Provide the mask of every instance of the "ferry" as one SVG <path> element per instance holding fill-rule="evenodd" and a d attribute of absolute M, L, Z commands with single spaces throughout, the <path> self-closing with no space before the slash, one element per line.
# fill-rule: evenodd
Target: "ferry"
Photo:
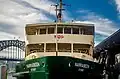
<path fill-rule="evenodd" d="M 93 54 L 94 44 L 94 24 L 82 23 L 76 23 L 72 21 L 70 22 L 64 22 L 62 19 L 63 15 L 62 17 L 63 4 L 62 0 L 60 0 L 59 4 L 53 6 L 57 7 L 56 8 L 56 14 L 57 18 L 55 22 L 42 23 L 34 24 L 27 24 L 25 28 L 26 36 L 28 44 L 26 45 L 25 50 L 25 61 L 24 61 L 20 63 L 16 66 L 16 70 L 14 74 L 12 75 L 18 79 L 101 79 L 102 69 L 102 65 L 96 62 L 94 62 Z"/>

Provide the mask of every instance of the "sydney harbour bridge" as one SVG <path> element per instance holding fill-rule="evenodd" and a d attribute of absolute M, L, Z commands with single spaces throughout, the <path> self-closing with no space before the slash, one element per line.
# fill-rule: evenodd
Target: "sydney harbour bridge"
<path fill-rule="evenodd" d="M 15 65 L 21 61 L 23 61 L 25 56 L 25 41 L 15 40 L 3 40 L 1 41 L 0 42 L 0 64 L 3 65 L 7 65 L 7 68 L 8 72 L 14 72 L 15 70 Z"/>

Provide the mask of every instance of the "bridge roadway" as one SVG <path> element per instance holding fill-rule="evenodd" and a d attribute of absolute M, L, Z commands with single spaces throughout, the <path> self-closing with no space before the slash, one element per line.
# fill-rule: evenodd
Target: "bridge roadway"
<path fill-rule="evenodd" d="M 0 60 L 11 61 L 24 61 L 24 57 L 23 59 L 13 58 L 12 58 L 0 57 Z"/>

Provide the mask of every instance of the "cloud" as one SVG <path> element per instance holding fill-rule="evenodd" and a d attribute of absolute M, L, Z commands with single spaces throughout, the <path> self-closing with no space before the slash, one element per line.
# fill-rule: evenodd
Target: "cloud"
<path fill-rule="evenodd" d="M 0 19 L 1 17 L 0 22 L 0 33 L 2 36 L 2 33 L 7 34 L 9 35 L 5 36 L 7 35 L 3 36 L 10 39 L 16 37 L 16 38 L 20 37 L 22 39 L 20 40 L 25 40 L 25 33 L 24 28 L 26 24 L 31 23 L 38 23 L 48 21 L 48 22 L 50 21 L 54 21 L 51 19 L 55 18 L 55 7 L 54 7 L 50 5 L 56 4 L 50 0 L 0 0 Z M 68 20 L 70 19 L 68 15 L 68 13 L 64 12 L 64 20 Z M 7 37 L 8 36 L 10 37 Z"/>
<path fill-rule="evenodd" d="M 95 31 L 96 35 L 94 35 L 98 38 L 95 38 L 95 45 L 96 45 L 106 38 L 107 37 L 111 35 L 113 33 L 118 30 L 118 28 L 116 24 L 117 23 L 115 23 L 107 18 L 106 18 L 95 13 L 88 10 L 79 10 L 81 11 L 77 11 L 82 15 L 84 14 L 84 16 L 81 16 L 76 19 L 83 20 L 81 21 L 77 21 L 75 22 L 89 23 L 96 25 L 95 26 Z M 98 36 L 99 34 L 99 38 Z M 100 39 L 102 40 L 99 40 Z"/>
<path fill-rule="evenodd" d="M 0 0 L 0 19 L 1 17 L 0 22 L 0 34 L 5 36 L 3 37 L 6 38 L 11 39 L 15 37 L 18 38 L 16 37 L 21 37 L 21 40 L 25 40 L 24 37 L 25 31 L 24 33 L 24 28 L 26 24 L 31 23 L 38 23 L 42 21 L 51 20 L 47 15 L 51 16 L 49 15 L 53 16 L 56 14 L 54 13 L 56 12 L 52 11 L 49 10 L 53 10 L 55 9 L 51 9 L 55 7 L 48 8 L 54 3 L 48 0 L 33 0 L 35 1 L 31 0 Z"/>
<path fill-rule="evenodd" d="M 120 14 L 120 0 L 115 0 L 115 1 L 117 8 L 117 9 Z"/>
<path fill-rule="evenodd" d="M 118 13 L 118 17 L 120 20 L 120 0 L 115 0 L 116 5 Z"/>
<path fill-rule="evenodd" d="M 79 18 L 81 19 L 82 18 L 82 21 L 80 21 L 80 22 L 84 22 L 84 23 L 91 23 L 95 25 L 95 32 L 102 35 L 101 35 L 108 36 L 115 32 L 115 31 L 118 30 L 116 23 L 113 22 L 113 21 L 109 20 L 108 18 L 105 18 L 101 16 L 94 13 L 94 12 L 91 12 L 86 10 L 85 11 L 82 11 L 82 13 L 85 13 L 85 16 L 80 16 Z M 80 11 L 81 12 L 81 11 Z M 78 22 L 79 22 L 79 21 Z"/>

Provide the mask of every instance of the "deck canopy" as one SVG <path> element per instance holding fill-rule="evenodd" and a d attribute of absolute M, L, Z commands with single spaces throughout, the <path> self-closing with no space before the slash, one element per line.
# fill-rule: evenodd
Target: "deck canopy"
<path fill-rule="evenodd" d="M 112 54 L 110 53 L 115 54 L 116 54 L 120 53 L 120 29 L 114 33 L 110 36 L 104 40 L 95 47 L 94 53 L 95 57 L 99 57 L 99 56 L 101 52 L 105 52 L 105 50 L 108 50 L 108 53 Z"/>

